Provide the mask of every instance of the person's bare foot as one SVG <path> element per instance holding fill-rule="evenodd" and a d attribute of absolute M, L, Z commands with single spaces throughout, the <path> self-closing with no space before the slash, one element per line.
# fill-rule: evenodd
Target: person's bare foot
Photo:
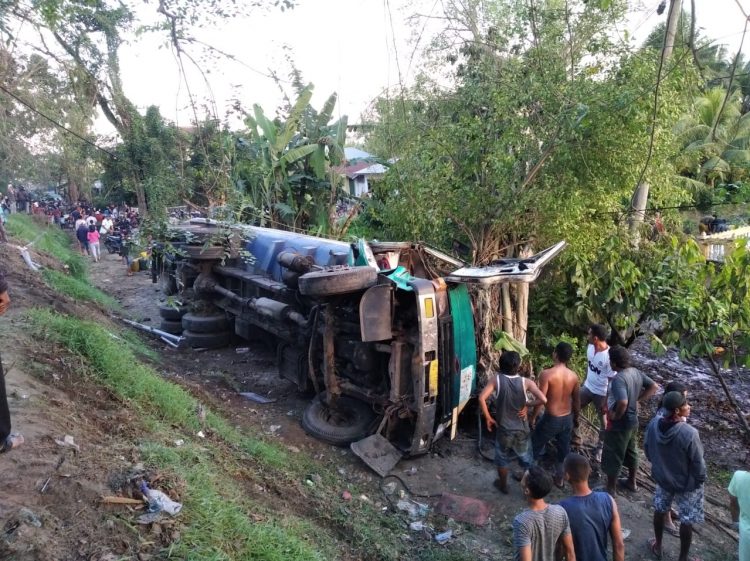
<path fill-rule="evenodd" d="M 2 445 L 0 449 L 0 453 L 4 453 L 16 448 L 20 447 L 24 442 L 24 437 L 19 434 L 10 434 L 5 440 Z"/>

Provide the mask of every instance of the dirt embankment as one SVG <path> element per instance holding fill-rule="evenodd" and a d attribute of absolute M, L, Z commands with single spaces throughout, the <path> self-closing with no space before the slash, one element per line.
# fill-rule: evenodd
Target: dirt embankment
<path fill-rule="evenodd" d="M 23 448 L 1 457 L 0 481 L 5 488 L 0 506 L 0 523 L 5 533 L 0 540 L 0 559 L 111 561 L 115 559 L 147 559 L 159 556 L 163 546 L 178 538 L 179 527 L 138 527 L 128 507 L 102 505 L 99 497 L 113 493 L 138 460 L 136 449 L 140 437 L 132 428 L 138 424 L 132 413 L 108 392 L 91 383 L 82 367 L 61 350 L 32 341 L 21 326 L 23 310 L 31 306 L 44 306 L 96 321 L 109 322 L 108 311 L 53 295 L 35 272 L 28 271 L 13 250 L 0 246 L 0 258 L 12 284 L 13 310 L 1 319 L 2 348 L 14 425 L 28 439 Z M 231 348 L 208 352 L 178 351 L 155 340 L 149 342 L 161 357 L 155 367 L 166 377 L 184 386 L 236 426 L 259 432 L 290 451 L 330 466 L 340 477 L 340 493 L 355 485 L 364 492 L 352 500 L 368 501 L 393 513 L 394 527 L 375 531 L 398 532 L 404 542 L 417 544 L 431 539 L 429 532 L 410 530 L 407 520 L 380 490 L 380 480 L 345 449 L 333 448 L 310 438 L 302 431 L 299 421 L 307 401 L 277 375 L 274 352 L 258 344 L 240 344 L 250 351 Z M 435 533 L 451 528 L 458 546 L 476 559 L 511 558 L 511 521 L 525 507 L 519 486 L 513 485 L 509 496 L 501 496 L 492 488 L 493 466 L 478 454 L 472 421 L 453 443 L 441 442 L 431 455 L 402 462 L 394 470 L 416 494 L 452 493 L 484 500 L 490 507 L 489 523 L 482 528 L 454 522 L 430 512 L 425 520 Z M 117 256 L 105 255 L 101 263 L 91 265 L 90 276 L 92 282 L 119 300 L 128 315 L 156 326 L 158 322 L 158 290 L 146 272 L 127 277 Z M 644 543 L 651 535 L 651 493 L 645 489 L 617 498 L 624 526 L 632 531 L 626 543 L 626 560 L 651 559 Z M 299 488 L 274 484 L 270 473 L 268 481 L 246 481 L 245 488 L 282 510 L 287 508 L 303 517 L 316 518 L 299 497 Z M 693 553 L 705 560 L 723 561 L 733 557 L 736 545 L 729 535 L 708 522 L 694 539 Z M 729 524 L 724 504 L 723 483 L 710 486 L 708 509 L 719 526 Z M 737 436 L 719 424 L 710 441 L 723 440 L 714 447 L 739 455 Z M 248 390 L 276 400 L 262 406 L 238 395 Z M 666 559 L 676 559 L 678 540 L 671 536 L 665 536 Z M 71 435 L 78 449 L 56 443 Z M 698 391 L 692 399 L 697 414 L 702 407 Z M 568 491 L 554 491 L 551 501 L 562 499 Z M 434 507 L 436 498 L 413 498 Z M 344 548 L 340 558 L 357 558 Z"/>

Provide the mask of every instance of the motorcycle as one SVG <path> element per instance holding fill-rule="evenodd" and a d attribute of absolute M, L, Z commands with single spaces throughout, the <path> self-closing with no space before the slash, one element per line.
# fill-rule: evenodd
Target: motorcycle
<path fill-rule="evenodd" d="M 123 245 L 124 239 L 125 239 L 123 235 L 118 233 L 107 235 L 104 240 L 104 244 L 109 254 L 119 254 Z"/>

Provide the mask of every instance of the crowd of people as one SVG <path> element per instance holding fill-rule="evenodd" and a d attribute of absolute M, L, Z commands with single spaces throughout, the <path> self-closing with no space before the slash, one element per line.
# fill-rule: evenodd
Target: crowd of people
<path fill-rule="evenodd" d="M 606 561 L 610 539 L 613 561 L 624 560 L 625 545 L 616 499 L 619 490 L 637 491 L 639 405 L 654 397 L 660 385 L 632 365 L 627 348 L 608 345 L 606 327 L 594 323 L 588 330 L 587 371 L 583 385 L 568 365 L 574 351 L 570 345 L 561 341 L 552 353 L 553 366 L 540 372 L 537 383 L 520 375 L 521 356 L 509 350 L 500 356 L 499 371 L 481 391 L 478 402 L 488 430 L 496 433 L 494 462 L 497 470 L 496 488 L 506 495 L 509 491 L 509 475 L 514 461 L 524 469 L 513 474 L 520 484 L 529 508 L 514 519 L 513 540 L 517 561 L 550 561 L 554 559 Z M 663 555 L 663 535 L 666 531 L 680 538 L 678 561 L 688 561 L 694 526 L 704 521 L 704 485 L 708 474 L 699 433 L 688 421 L 692 410 L 687 400 L 687 387 L 673 380 L 664 387 L 664 395 L 653 419 L 646 426 L 643 448 L 656 484 L 653 500 L 653 536 L 647 541 L 651 553 L 659 560 Z M 734 520 L 740 520 L 740 561 L 750 561 L 750 471 L 738 471 L 728 486 Z M 592 454 L 586 455 L 580 430 L 581 410 L 593 406 L 599 424 Z M 567 481 L 573 494 L 556 505 L 545 502 L 554 485 L 563 490 Z M 588 484 L 594 466 L 606 476 L 606 485 L 593 491 Z M 555 443 L 551 474 L 542 466 L 548 444 Z M 494 416 L 487 404 L 494 399 Z M 619 477 L 624 467 L 628 477 Z"/>

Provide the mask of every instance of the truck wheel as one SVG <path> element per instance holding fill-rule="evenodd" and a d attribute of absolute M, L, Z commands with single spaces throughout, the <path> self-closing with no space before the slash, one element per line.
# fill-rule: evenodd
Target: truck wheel
<path fill-rule="evenodd" d="M 209 334 L 227 331 L 231 325 L 224 314 L 215 314 L 204 316 L 196 315 L 192 313 L 187 313 L 182 318 L 182 325 L 183 329 L 196 333 Z"/>
<path fill-rule="evenodd" d="M 319 297 L 324 297 L 350 293 L 366 289 L 374 285 L 377 280 L 377 271 L 370 267 L 362 266 L 358 267 L 328 271 L 317 271 L 305 274 L 299 277 L 299 290 L 304 296 Z"/>
<path fill-rule="evenodd" d="M 165 320 L 174 321 L 179 322 L 182 318 L 187 312 L 187 306 L 172 306 L 164 304 L 159 306 L 159 313 L 161 317 Z"/>
<path fill-rule="evenodd" d="M 303 413 L 302 426 L 308 434 L 325 442 L 338 446 L 346 446 L 367 436 L 372 432 L 372 425 L 375 418 L 375 414 L 369 405 L 359 400 L 345 396 L 341 396 L 337 399 L 335 411 L 327 406 L 318 394 Z"/>
<path fill-rule="evenodd" d="M 217 333 L 198 333 L 185 330 L 182 334 L 187 345 L 192 348 L 203 348 L 214 349 L 226 346 L 232 341 L 232 332 L 228 331 Z"/>
<path fill-rule="evenodd" d="M 161 289 L 165 296 L 170 296 L 174 295 L 178 293 L 178 288 L 176 279 L 173 273 L 169 271 L 163 271 L 159 277 Z"/>
<path fill-rule="evenodd" d="M 182 323 L 178 320 L 176 321 L 164 319 L 161 322 L 159 329 L 165 332 L 172 334 L 178 335 L 183 332 Z"/>

